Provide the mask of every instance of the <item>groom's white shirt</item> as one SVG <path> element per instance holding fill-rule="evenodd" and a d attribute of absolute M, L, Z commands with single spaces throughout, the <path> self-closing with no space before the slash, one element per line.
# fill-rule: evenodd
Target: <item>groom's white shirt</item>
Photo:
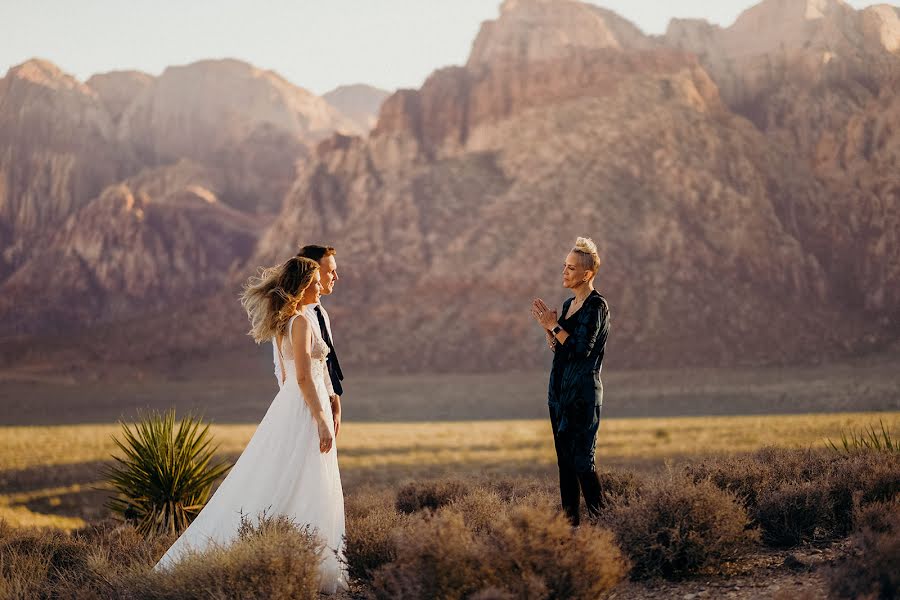
<path fill-rule="evenodd" d="M 305 310 L 314 327 L 316 327 L 321 337 L 324 339 L 315 310 L 316 307 L 319 307 L 323 316 L 329 336 L 333 343 L 334 338 L 332 334 L 332 329 L 329 316 L 324 307 L 320 303 L 307 306 Z"/>

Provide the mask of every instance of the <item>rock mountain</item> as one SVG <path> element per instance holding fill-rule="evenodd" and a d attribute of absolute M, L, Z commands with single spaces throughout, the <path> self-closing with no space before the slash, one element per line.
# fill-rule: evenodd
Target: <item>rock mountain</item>
<path fill-rule="evenodd" d="M 260 80 L 272 93 L 260 95 L 237 84 L 184 105 L 165 83 L 128 72 L 80 85 L 70 78 L 41 94 L 50 109 L 29 124 L 44 134 L 29 138 L 21 117 L 0 93 L 0 144 L 12 149 L 8 130 L 28 140 L 41 160 L 70 156 L 63 184 L 68 204 L 52 211 L 39 203 L 49 184 L 7 175 L 0 207 L 33 205 L 48 213 L 0 221 L 18 243 L 30 225 L 56 223 L 33 253 L 9 243 L 0 307 L 8 340 L 0 350 L 12 362 L 48 324 L 67 323 L 91 360 L 143 361 L 189 354 L 214 342 L 251 353 L 235 298 L 240 282 L 257 266 L 285 258 L 302 242 L 328 242 L 338 247 L 342 279 L 329 307 L 341 326 L 342 356 L 352 366 L 400 371 L 523 369 L 546 363 L 542 337 L 527 313 L 533 295 L 560 302 L 560 264 L 576 235 L 589 235 L 599 243 L 604 262 L 597 284 L 612 305 L 613 327 L 608 360 L 618 366 L 789 364 L 878 351 L 900 341 L 900 103 L 900 31 L 897 8 L 883 5 L 856 11 L 838 0 L 764 0 L 726 29 L 696 21 L 673 21 L 664 36 L 647 36 L 615 13 L 571 0 L 506 0 L 497 19 L 483 24 L 466 65 L 437 70 L 419 90 L 400 90 L 385 100 L 370 135 L 310 107 L 308 120 L 294 119 L 287 107 L 305 105 L 273 76 L 244 67 L 236 81 Z M 45 293 L 44 311 L 24 306 L 47 286 L 50 272 L 56 284 L 81 289 L 77 303 L 64 293 Z M 113 330 L 128 318 L 149 345 L 134 348 Z M 49 118 L 65 131 L 84 132 L 66 145 Z M 98 173 L 92 151 L 111 157 Z M 230 100 L 250 109 L 228 118 Z M 136 161 L 144 170 L 128 176 Z"/>

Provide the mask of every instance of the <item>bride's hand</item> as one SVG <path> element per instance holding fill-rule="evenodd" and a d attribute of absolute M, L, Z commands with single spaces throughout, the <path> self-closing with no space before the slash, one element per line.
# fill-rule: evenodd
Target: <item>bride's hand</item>
<path fill-rule="evenodd" d="M 329 452 L 333 446 L 334 438 L 326 420 L 323 415 L 322 417 L 316 419 L 320 444 L 320 452 L 325 453 Z"/>

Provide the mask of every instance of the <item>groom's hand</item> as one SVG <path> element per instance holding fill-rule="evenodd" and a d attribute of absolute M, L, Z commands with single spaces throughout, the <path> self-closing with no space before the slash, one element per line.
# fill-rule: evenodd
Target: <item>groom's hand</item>
<path fill-rule="evenodd" d="M 340 396 L 336 394 L 331 396 L 331 404 L 334 422 L 335 439 L 338 435 L 341 423 L 341 409 Z"/>

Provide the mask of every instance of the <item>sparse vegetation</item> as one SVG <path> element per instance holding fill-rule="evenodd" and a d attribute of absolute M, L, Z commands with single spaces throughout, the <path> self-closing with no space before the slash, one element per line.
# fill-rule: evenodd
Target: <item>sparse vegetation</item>
<path fill-rule="evenodd" d="M 900 454 L 875 451 L 839 454 L 823 450 L 790 450 L 769 447 L 748 455 L 705 460 L 685 467 L 686 472 L 696 481 L 707 479 L 722 489 L 735 493 L 747 508 L 753 524 L 760 528 L 763 542 L 773 547 L 790 547 L 806 541 L 827 540 L 845 536 L 853 527 L 854 506 L 887 500 L 900 493 Z"/>
<path fill-rule="evenodd" d="M 629 493 L 613 500 L 601 521 L 615 532 L 618 543 L 633 562 L 631 577 L 637 579 L 659 576 L 675 579 L 718 567 L 723 562 L 735 559 L 753 549 L 758 539 L 758 532 L 750 528 L 750 520 L 745 509 L 733 493 L 722 490 L 707 480 L 695 481 L 679 473 L 670 471 L 659 477 L 649 479 L 638 491 Z"/>
<path fill-rule="evenodd" d="M 574 530 L 565 518 L 539 495 L 524 496 L 528 501 L 511 502 L 503 500 L 500 494 L 486 486 L 472 486 L 467 495 L 434 510 L 427 508 L 409 516 L 392 534 L 392 558 L 372 573 L 371 586 L 377 598 L 463 598 L 474 597 L 591 599 L 613 588 L 627 573 L 627 562 L 609 531 L 596 527 L 584 527 Z"/>
<path fill-rule="evenodd" d="M 858 432 L 854 429 L 846 429 L 841 432 L 840 446 L 831 440 L 827 440 L 828 445 L 835 451 L 848 453 L 862 451 L 869 451 L 900 452 L 900 442 L 897 438 L 885 425 L 883 420 L 879 419 L 879 427 L 877 431 L 873 424 Z"/>
<path fill-rule="evenodd" d="M 900 596 L 900 497 L 895 497 L 892 501 L 871 504 L 861 509 L 857 519 L 859 525 L 851 540 L 852 544 L 849 555 L 829 572 L 829 582 L 832 593 L 839 598 L 869 598 L 881 600 L 890 600 Z"/>
<path fill-rule="evenodd" d="M 164 533 L 176 534 L 184 530 L 205 505 L 214 482 L 227 472 L 231 466 L 224 462 L 211 463 L 217 447 L 213 446 L 209 428 L 197 417 L 190 415 L 182 419 L 176 427 L 174 408 L 163 414 L 151 413 L 132 426 L 122 424 L 122 440 L 114 437 L 114 442 L 124 456 L 114 456 L 115 463 L 103 471 L 118 496 L 109 500 L 108 507 L 134 523 L 138 531 L 145 535 Z"/>
<path fill-rule="evenodd" d="M 834 595 L 877 597 L 896 592 L 891 555 L 896 552 L 895 527 L 883 525 L 900 497 L 900 454 L 867 448 L 841 453 L 825 446 L 799 449 L 769 447 L 731 456 L 697 458 L 662 472 L 638 462 L 638 468 L 603 468 L 600 474 L 605 500 L 602 523 L 573 530 L 560 515 L 553 463 L 542 466 L 513 460 L 514 455 L 541 456 L 531 445 L 547 423 L 517 423 L 384 425 L 347 424 L 355 442 L 342 445 L 342 475 L 348 474 L 346 561 L 356 597 L 516 599 L 520 598 L 594 598 L 627 576 L 634 580 L 619 589 L 643 589 L 645 578 L 720 577 L 743 564 L 743 553 L 787 552 L 767 548 L 850 538 L 851 554 L 830 579 Z M 0 597 L 161 598 L 221 597 L 302 597 L 314 588 L 316 539 L 292 524 L 271 519 L 246 529 L 236 544 L 196 555 L 168 574 L 149 571 L 174 538 L 168 534 L 147 539 L 130 524 L 108 521 L 72 533 L 0 526 Z M 627 439 L 635 441 L 628 451 L 658 452 L 655 422 L 609 422 L 608 452 Z M 13 492 L 0 498 L 16 511 L 26 511 L 40 497 L 43 507 L 53 506 L 42 490 L 37 469 L 7 481 Z M 684 448 L 709 438 L 699 419 L 667 422 L 668 443 Z M 710 420 L 709 431 L 724 423 L 735 432 L 738 423 L 784 432 L 801 421 L 782 423 L 750 417 Z M 458 440 L 463 429 L 470 438 L 473 426 L 483 433 L 476 448 L 468 453 Z M 825 436 L 812 415 L 803 435 Z M 77 488 L 71 479 L 55 479 L 56 493 Z M 424 461 L 419 470 L 406 468 L 413 458 Z M 353 481 L 364 472 L 367 487 Z M 73 477 L 78 471 L 60 470 L 60 476 Z M 403 475 L 416 483 L 397 483 Z M 409 445 L 409 457 L 397 449 Z"/>

